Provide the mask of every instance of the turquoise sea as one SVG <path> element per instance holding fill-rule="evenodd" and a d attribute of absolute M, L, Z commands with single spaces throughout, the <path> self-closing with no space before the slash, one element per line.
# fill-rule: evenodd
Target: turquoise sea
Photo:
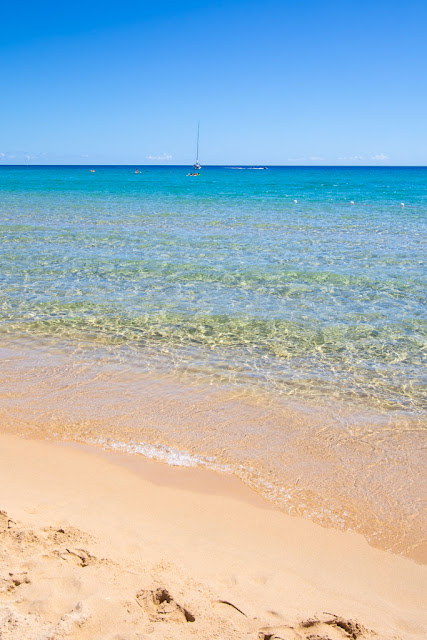
<path fill-rule="evenodd" d="M 425 377 L 426 320 L 425 255 L 427 216 L 427 168 L 270 167 L 266 170 L 243 167 L 204 167 L 198 177 L 188 177 L 186 166 L 141 166 L 139 174 L 130 166 L 1 166 L 0 171 L 0 332 L 3 348 L 15 353 L 33 353 L 29 372 L 59 352 L 93 365 L 97 362 L 142 376 L 173 376 L 173 381 L 236 394 L 271 394 L 277 402 L 303 403 L 307 411 L 334 404 L 356 416 L 372 411 L 373 421 L 416 420 L 417 432 L 426 410 Z M 195 449 L 215 459 L 215 445 Z M 182 442 L 169 434 L 164 441 L 182 450 Z M 259 448 L 268 449 L 268 433 Z"/>
<path fill-rule="evenodd" d="M 427 215 L 427 168 L 308 168 L 275 167 L 260 171 L 207 166 L 199 177 L 186 177 L 185 167 L 142 167 L 139 175 L 130 167 L 74 167 L 0 167 L 0 233 L 1 332 L 16 336 L 52 336 L 101 343 L 143 359 L 154 357 L 156 367 L 199 368 L 204 375 L 216 375 L 246 385 L 274 385 L 278 392 L 319 396 L 328 395 L 411 412 L 423 410 L 423 361 L 426 333 L 424 265 Z M 156 353 L 160 344 L 174 351 L 173 364 Z"/>

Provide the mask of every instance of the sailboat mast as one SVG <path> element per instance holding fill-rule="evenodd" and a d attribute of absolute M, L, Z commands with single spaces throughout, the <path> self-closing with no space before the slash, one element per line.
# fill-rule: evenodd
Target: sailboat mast
<path fill-rule="evenodd" d="M 193 166 L 196 171 L 200 171 L 198 170 L 201 169 L 201 165 L 199 163 L 199 122 L 198 120 L 197 135 L 197 140 L 196 157 L 196 161 L 194 165 Z M 194 174 L 192 175 L 201 175 L 198 173 Z"/>
<path fill-rule="evenodd" d="M 198 164 L 199 160 L 199 124 L 200 124 L 198 120 L 197 138 L 197 142 L 196 159 L 196 164 Z"/>

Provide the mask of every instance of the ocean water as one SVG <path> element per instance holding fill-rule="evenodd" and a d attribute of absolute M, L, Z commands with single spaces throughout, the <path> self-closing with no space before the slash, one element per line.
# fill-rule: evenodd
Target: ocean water
<path fill-rule="evenodd" d="M 0 332 L 3 360 L 1 408 L 9 423 L 19 415 L 21 428 L 128 449 L 170 461 L 209 465 L 238 474 L 287 510 L 365 532 L 368 537 L 402 541 L 390 546 L 406 553 L 419 545 L 419 523 L 419 504 L 418 481 L 420 445 L 426 410 L 425 375 L 426 322 L 425 255 L 427 208 L 427 168 L 270 167 L 267 171 L 233 167 L 205 167 L 199 177 L 188 177 L 186 167 L 142 167 L 138 175 L 132 167 L 16 167 L 0 167 Z M 339 469 L 347 478 L 336 483 Z M 339 485 L 348 482 L 347 494 Z"/>

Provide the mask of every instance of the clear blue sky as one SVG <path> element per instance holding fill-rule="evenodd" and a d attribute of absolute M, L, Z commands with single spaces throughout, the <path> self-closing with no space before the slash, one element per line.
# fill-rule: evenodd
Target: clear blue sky
<path fill-rule="evenodd" d="M 122 2 L 105 0 L 3 3 L 0 18 L 0 163 L 83 164 L 107 163 L 120 164 L 191 163 L 194 159 L 197 119 L 201 124 L 200 161 L 204 164 L 334 164 L 427 165 L 427 2 L 419 0 L 339 0 L 322 2 L 317 0 L 151 1 Z"/>

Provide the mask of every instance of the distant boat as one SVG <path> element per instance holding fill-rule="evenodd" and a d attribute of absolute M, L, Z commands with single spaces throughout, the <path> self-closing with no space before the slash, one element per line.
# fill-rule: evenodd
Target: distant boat
<path fill-rule="evenodd" d="M 199 162 L 199 123 L 198 121 L 197 136 L 197 144 L 196 157 L 196 161 L 194 165 L 193 166 L 196 171 L 197 171 L 201 169 L 201 166 Z"/>

